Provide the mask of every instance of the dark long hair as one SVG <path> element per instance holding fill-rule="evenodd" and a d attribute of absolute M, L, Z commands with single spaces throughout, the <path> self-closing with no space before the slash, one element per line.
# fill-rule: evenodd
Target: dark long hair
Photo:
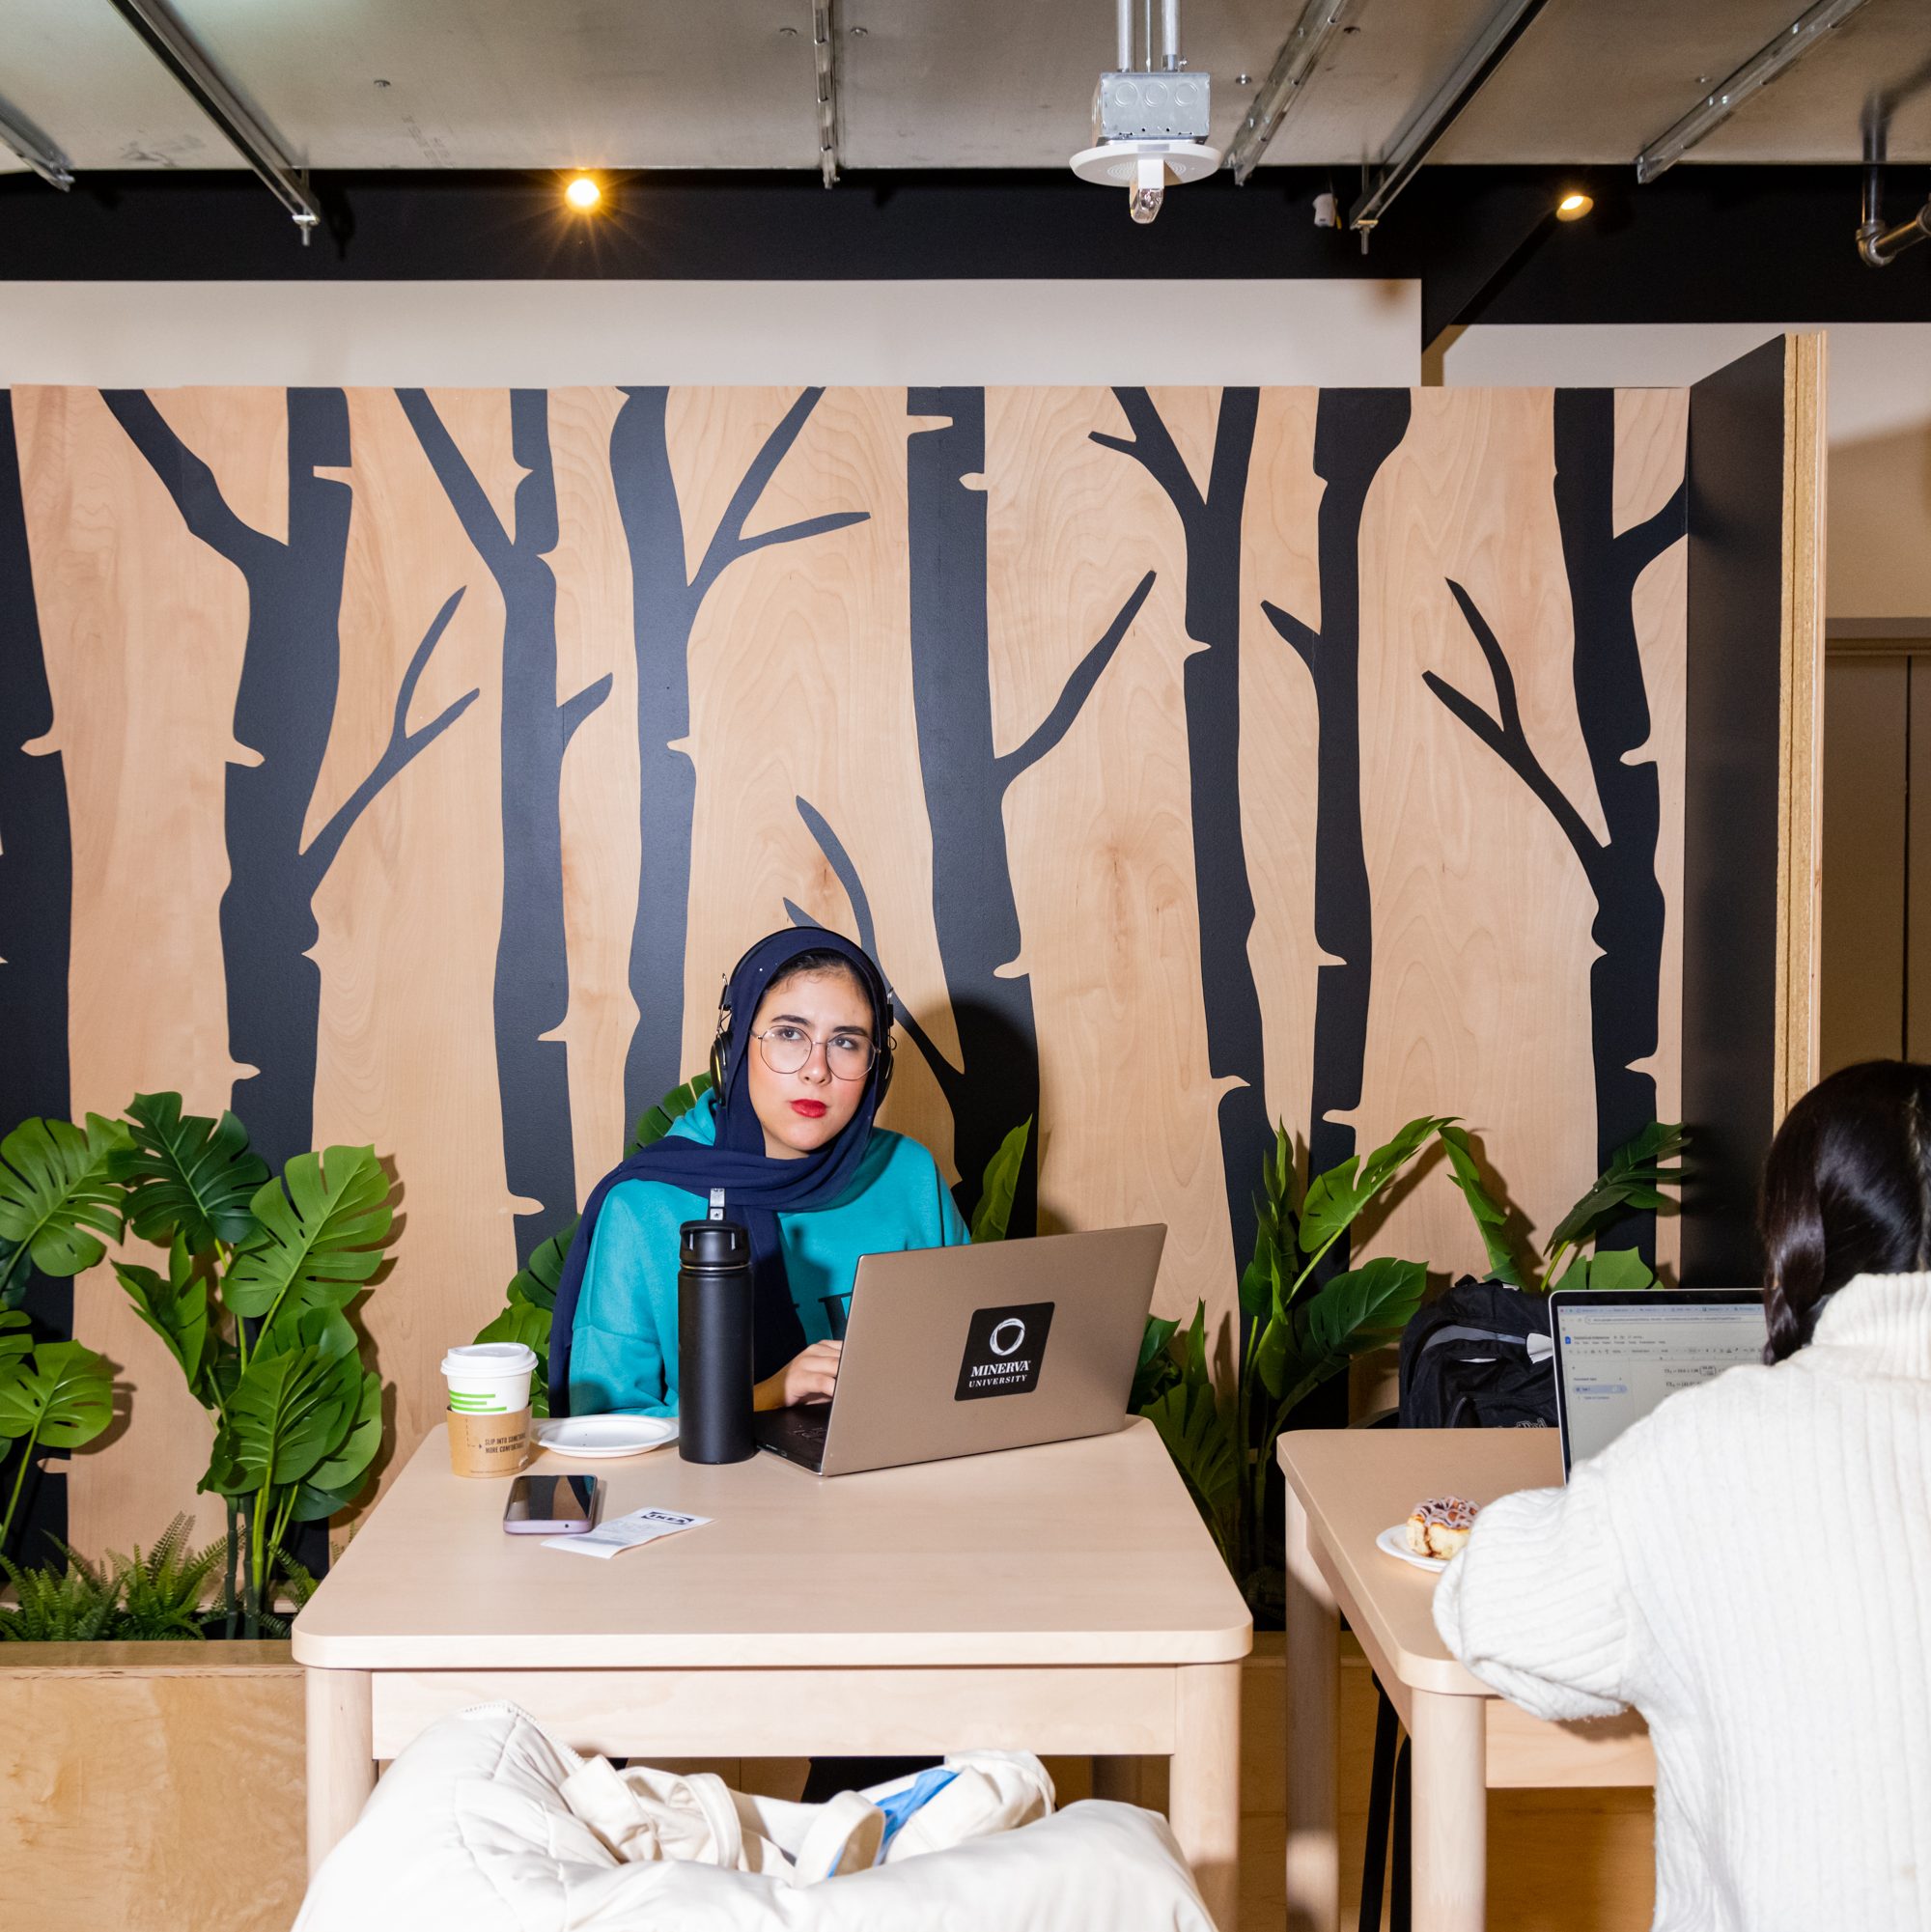
<path fill-rule="evenodd" d="M 1857 1274 L 1891 1274 L 1931 1268 L 1931 1067 L 1900 1061 L 1870 1061 L 1844 1069 L 1824 1079 L 1792 1106 L 1774 1141 L 1765 1164 L 1758 1223 L 1766 1250 L 1767 1360 L 1775 1364 L 1809 1342 L 1823 1302 Z"/>

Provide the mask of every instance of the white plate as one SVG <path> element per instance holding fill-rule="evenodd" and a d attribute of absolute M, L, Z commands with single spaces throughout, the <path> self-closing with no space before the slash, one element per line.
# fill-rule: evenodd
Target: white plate
<path fill-rule="evenodd" d="M 574 1459 L 615 1458 L 640 1454 L 677 1441 L 679 1430 L 678 1420 L 633 1413 L 616 1412 L 572 1417 L 544 1419 L 535 1425 L 536 1442 L 543 1449 Z"/>
<path fill-rule="evenodd" d="M 1439 1573 L 1445 1569 L 1447 1560 L 1419 1555 L 1409 1548 L 1406 1539 L 1406 1524 L 1401 1524 L 1385 1528 L 1376 1539 L 1376 1547 L 1387 1554 L 1422 1570 Z"/>

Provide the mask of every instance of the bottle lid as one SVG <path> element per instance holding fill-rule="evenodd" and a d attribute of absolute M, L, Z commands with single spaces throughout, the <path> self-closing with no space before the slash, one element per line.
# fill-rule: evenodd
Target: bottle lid
<path fill-rule="evenodd" d="M 684 1265 L 701 1268 L 723 1268 L 749 1265 L 750 1249 L 747 1231 L 735 1221 L 704 1219 L 683 1223 L 681 1229 L 681 1257 Z"/>

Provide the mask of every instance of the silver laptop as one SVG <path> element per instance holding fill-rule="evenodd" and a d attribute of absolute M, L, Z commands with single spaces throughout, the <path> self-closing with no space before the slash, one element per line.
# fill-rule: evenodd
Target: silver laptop
<path fill-rule="evenodd" d="M 1767 1331 L 1761 1291 L 1753 1289 L 1609 1292 L 1559 1289 L 1549 1296 L 1556 1373 L 1557 1413 L 1565 1481 L 1575 1463 L 1597 1453 L 1673 1392 L 1711 1379 L 1736 1363 L 1762 1362 Z"/>
<path fill-rule="evenodd" d="M 1122 1427 L 1166 1230 L 1155 1224 L 978 1245 L 867 1255 L 857 1263 L 833 1401 L 763 1413 L 756 1419 L 760 1446 L 820 1475 L 835 1475 L 1107 1433 Z"/>

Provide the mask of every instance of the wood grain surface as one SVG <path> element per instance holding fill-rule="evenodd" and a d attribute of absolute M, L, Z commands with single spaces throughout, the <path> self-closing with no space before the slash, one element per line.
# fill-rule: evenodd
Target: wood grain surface
<path fill-rule="evenodd" d="M 1000 832 L 1020 942 L 983 983 L 1023 992 L 1038 1042 L 1038 1200 L 1045 1229 L 1161 1218 L 1170 1229 L 1156 1305 L 1180 1315 L 1203 1298 L 1224 1349 L 1239 1261 L 1230 1217 L 1258 1176 L 1224 1151 L 1202 944 L 1242 914 L 1208 892 L 1192 835 L 1195 788 L 1234 779 L 1252 912 L 1243 956 L 1260 1016 L 1265 1116 L 1308 1138 L 1320 952 L 1313 930 L 1319 723 L 1308 667 L 1261 610 L 1268 602 L 1317 630 L 1338 589 L 1322 583 L 1317 391 L 1260 392 L 1238 533 L 1238 745 L 1189 738 L 1188 666 L 1202 651 L 1179 486 L 1205 487 L 1232 391 L 1151 392 L 1185 474 L 1162 483 L 1099 436 L 1125 435 L 1122 399 L 1099 387 L 986 391 L 983 470 L 956 480 L 961 516 L 983 514 L 985 644 Z M 560 753 L 557 854 L 568 979 L 555 1003 L 578 1196 L 623 1152 L 626 1058 L 640 1014 L 675 1027 L 686 1075 L 704 1064 L 722 976 L 747 942 L 800 913 L 855 934 L 862 901 L 883 965 L 939 1064 L 904 1036 L 885 1123 L 923 1139 L 967 1199 L 947 1084 L 961 1078 L 964 986 L 940 938 L 948 866 L 920 740 L 951 724 L 915 714 L 909 454 L 947 391 L 826 390 L 742 505 L 735 500 L 800 392 L 752 388 L 669 391 L 662 435 L 691 584 L 718 527 L 742 511 L 741 549 L 696 599 L 685 652 L 689 863 L 682 903 L 639 908 L 640 863 L 677 831 L 644 791 L 639 682 L 670 675 L 650 648 L 671 594 L 640 577 L 610 452 L 630 391 L 573 388 L 548 395 L 556 703 L 611 681 Z M 1433 673 L 1493 715 L 1497 689 L 1450 583 L 1478 605 L 1512 667 L 1526 740 L 1583 825 L 1605 831 L 1578 712 L 1570 592 L 1553 497 L 1553 391 L 1416 391 L 1406 432 L 1368 488 L 1358 534 L 1360 822 L 1374 957 L 1359 1106 L 1333 1117 L 1366 1145 L 1424 1110 L 1464 1116 L 1531 1232 L 1543 1234 L 1595 1174 L 1589 883 L 1550 812 L 1423 681 Z M 474 690 L 474 702 L 368 803 L 316 888 L 314 1143 L 372 1141 L 398 1177 L 396 1261 L 359 1310 L 393 1395 L 388 1476 L 437 1420 L 440 1353 L 487 1321 L 517 1263 L 519 1212 L 506 1149 L 525 1125 L 502 1091 L 491 993 L 528 910 L 504 904 L 504 596 L 395 392 L 348 391 L 350 518 L 333 716 L 305 823 L 311 841 L 372 770 L 410 658 L 445 599 L 462 594 L 406 711 L 415 731 Z M 218 1111 L 238 1081 L 223 994 L 224 774 L 257 756 L 232 730 L 250 610 L 242 574 L 197 537 L 98 391 L 15 391 L 34 582 L 74 838 L 70 1047 L 74 1106 L 118 1111 L 137 1089 L 179 1087 L 192 1109 Z M 144 1544 L 194 1495 L 208 1424 L 104 1268 L 78 1283 L 77 1331 L 115 1360 L 128 1397 L 115 1433 L 71 1464 L 70 1528 L 84 1551 Z M 1663 810 L 1655 861 L 1666 919 L 1654 1077 L 1663 1118 L 1678 1104 L 1685 546 L 1673 544 L 1643 572 L 1633 598 Z M 287 404 L 280 390 L 157 391 L 154 404 L 243 523 L 279 542 L 289 527 Z M 1683 477 L 1684 395 L 1658 390 L 1616 399 L 1613 495 L 1619 530 L 1653 516 Z M 524 480 L 507 391 L 428 392 L 490 517 L 513 537 Z M 1440 1278 L 1480 1264 L 1481 1247 L 1460 1198 L 1433 1160 L 1356 1248 L 1421 1257 Z M 667 913 L 683 920 L 682 974 L 632 984 L 632 939 Z M 1125 614 L 1115 647 L 1085 689 L 1079 667 Z M 755 540 L 827 517 L 838 526 L 769 544 Z"/>

